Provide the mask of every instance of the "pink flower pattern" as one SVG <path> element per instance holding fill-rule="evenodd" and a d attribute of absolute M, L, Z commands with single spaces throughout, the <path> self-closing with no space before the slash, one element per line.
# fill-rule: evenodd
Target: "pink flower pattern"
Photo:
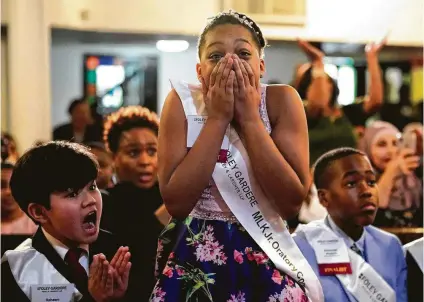
<path fill-rule="evenodd" d="M 272 277 L 272 280 L 276 283 L 280 285 L 281 285 L 282 280 L 283 278 L 281 276 L 280 272 L 276 269 L 274 269 Z"/>
<path fill-rule="evenodd" d="M 227 300 L 227 302 L 246 302 L 245 295 L 246 294 L 240 291 L 236 294 L 238 295 L 232 294 L 231 293 L 230 299 Z"/>
<path fill-rule="evenodd" d="M 163 248 L 163 244 L 162 240 L 159 239 L 158 242 L 156 257 L 155 266 L 155 277 L 158 277 L 159 275 L 159 259 L 163 258 L 162 257 Z"/>
<path fill-rule="evenodd" d="M 205 262 L 211 261 L 216 264 L 221 265 L 226 264 L 227 257 L 223 251 L 223 245 L 220 245 L 217 240 L 215 240 L 213 227 L 210 225 L 208 225 L 205 232 L 203 234 L 202 239 L 196 242 L 197 248 L 196 246 L 195 254 L 198 261 Z"/>
<path fill-rule="evenodd" d="M 234 259 L 237 263 L 242 264 L 243 262 L 243 253 L 236 250 L 234 250 Z"/>
<path fill-rule="evenodd" d="M 163 271 L 163 274 L 169 278 L 171 278 L 173 275 L 173 269 L 167 265 L 166 265 Z"/>
<path fill-rule="evenodd" d="M 166 250 L 169 254 L 166 263 L 160 264 L 162 273 L 158 276 L 156 285 L 149 301 L 154 302 L 178 302 L 184 300 L 188 302 L 201 301 L 214 301 L 223 294 L 227 295 L 223 301 L 230 302 L 255 302 L 253 296 L 257 295 L 251 292 L 250 284 L 234 288 L 236 284 L 231 280 L 226 281 L 227 278 L 251 278 L 256 281 L 258 277 L 263 282 L 269 282 L 263 295 L 268 298 L 265 302 L 308 302 L 306 294 L 292 278 L 277 269 L 266 254 L 253 242 L 251 246 L 243 243 L 245 237 L 238 237 L 241 231 L 238 225 L 219 225 L 220 222 L 203 221 L 190 218 L 185 221 L 187 228 L 184 235 L 179 235 L 180 240 L 173 252 L 167 249 L 170 240 L 165 241 L 160 238 L 158 245 L 158 258 L 162 257 Z M 220 237 L 224 229 L 230 231 L 230 236 Z M 227 258 L 227 253 L 231 253 L 232 250 L 233 257 Z M 237 241 L 238 238 L 242 238 L 242 242 Z M 235 272 L 233 266 L 237 267 Z M 235 228 L 238 234 L 234 233 Z"/>
<path fill-rule="evenodd" d="M 163 291 L 161 287 L 156 286 L 153 291 L 150 302 L 164 302 L 165 300 L 166 292 Z"/>
<path fill-rule="evenodd" d="M 276 293 L 272 295 L 269 297 L 267 302 L 308 302 L 308 298 L 307 297 L 301 288 L 297 286 L 295 287 L 291 287 L 287 285 L 286 285 L 284 289 L 280 293 Z"/>

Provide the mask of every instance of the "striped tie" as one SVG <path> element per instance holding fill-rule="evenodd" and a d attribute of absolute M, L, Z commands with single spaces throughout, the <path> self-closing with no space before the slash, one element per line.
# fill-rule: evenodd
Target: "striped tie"
<path fill-rule="evenodd" d="M 361 251 L 360 250 L 356 245 L 355 243 L 351 246 L 351 250 L 352 250 L 356 253 L 362 257 L 363 256 Z"/>

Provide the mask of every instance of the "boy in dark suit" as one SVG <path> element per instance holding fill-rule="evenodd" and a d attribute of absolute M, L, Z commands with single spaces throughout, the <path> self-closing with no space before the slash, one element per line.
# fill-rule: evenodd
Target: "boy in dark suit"
<path fill-rule="evenodd" d="M 378 205 L 378 191 L 375 174 L 369 160 L 363 152 L 350 148 L 341 148 L 327 152 L 318 159 L 314 167 L 314 181 L 318 191 L 318 196 L 321 203 L 328 210 L 328 216 L 323 220 L 314 221 L 306 225 L 298 227 L 293 238 L 320 280 L 323 290 L 326 302 L 350 302 L 355 301 L 364 302 L 371 301 L 404 302 L 408 301 L 406 287 L 406 265 L 401 244 L 397 237 L 384 231 L 371 226 L 374 221 Z"/>
<path fill-rule="evenodd" d="M 102 301 L 121 300 L 126 291 L 131 264 L 129 260 L 130 254 L 127 247 L 120 247 L 113 257 L 116 246 L 112 244 L 113 240 L 112 235 L 99 229 L 102 207 L 101 195 L 96 186 L 95 180 L 97 176 L 98 164 L 89 150 L 79 144 L 66 142 L 51 142 L 28 150 L 16 164 L 10 183 L 12 194 L 19 205 L 40 227 L 32 239 L 28 239 L 14 250 L 6 251 L 1 264 L 2 277 L 1 281 L 2 285 L 1 295 L 2 301 L 33 301 L 42 294 L 44 300 L 55 301 L 59 294 L 48 294 L 42 292 L 43 288 L 64 288 L 65 296 L 61 296 L 60 301 Z"/>
<path fill-rule="evenodd" d="M 424 260 L 423 255 L 423 249 L 424 239 L 420 238 L 411 242 L 403 246 L 405 253 L 406 261 L 408 270 L 407 281 L 408 294 L 409 302 L 419 302 L 423 301 L 423 289 L 424 285 L 423 278 Z"/>

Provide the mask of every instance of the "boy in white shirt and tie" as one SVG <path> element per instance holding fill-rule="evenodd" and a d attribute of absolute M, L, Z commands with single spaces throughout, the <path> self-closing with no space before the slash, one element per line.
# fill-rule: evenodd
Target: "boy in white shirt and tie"
<path fill-rule="evenodd" d="M 56 141 L 32 148 L 21 157 L 14 168 L 10 183 L 13 196 L 23 211 L 29 215 L 40 227 L 32 239 L 27 239 L 14 250 L 6 251 L 1 263 L 2 277 L 1 301 L 79 301 L 94 301 L 99 302 L 123 299 L 127 288 L 131 263 L 129 262 L 130 254 L 127 247 L 120 247 L 113 257 L 117 247 L 113 244 L 112 234 L 99 230 L 99 225 L 102 212 L 102 198 L 95 182 L 98 170 L 98 163 L 88 149 L 78 144 L 74 143 Z"/>

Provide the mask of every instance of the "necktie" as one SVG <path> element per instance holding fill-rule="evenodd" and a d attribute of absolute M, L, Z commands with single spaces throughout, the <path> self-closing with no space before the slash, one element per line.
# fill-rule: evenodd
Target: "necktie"
<path fill-rule="evenodd" d="M 351 250 L 352 250 L 360 256 L 362 257 L 362 253 L 358 247 L 357 247 L 355 243 L 351 246 Z"/>
<path fill-rule="evenodd" d="M 79 262 L 79 260 L 84 251 L 83 249 L 79 248 L 71 248 L 73 249 L 69 249 L 69 250 L 65 256 L 65 261 L 70 269 L 71 276 L 73 283 L 79 284 L 85 287 L 86 289 L 88 286 L 88 278 L 86 270 L 83 267 Z"/>

